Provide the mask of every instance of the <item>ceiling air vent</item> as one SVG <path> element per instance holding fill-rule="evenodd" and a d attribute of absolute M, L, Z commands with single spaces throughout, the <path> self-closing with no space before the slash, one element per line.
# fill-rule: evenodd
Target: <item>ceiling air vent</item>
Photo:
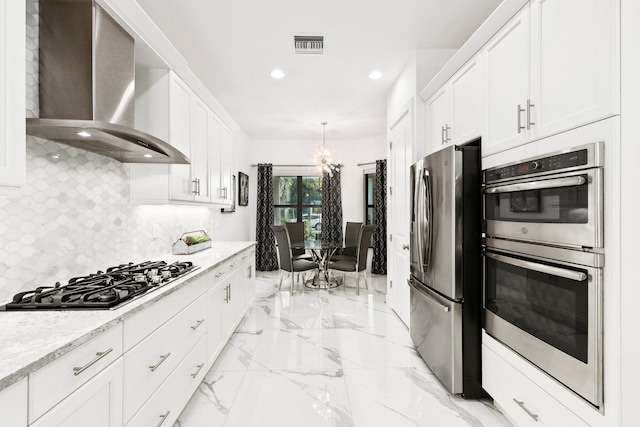
<path fill-rule="evenodd" d="M 319 55 L 324 53 L 324 36 L 294 36 L 294 54 L 314 54 Z"/>

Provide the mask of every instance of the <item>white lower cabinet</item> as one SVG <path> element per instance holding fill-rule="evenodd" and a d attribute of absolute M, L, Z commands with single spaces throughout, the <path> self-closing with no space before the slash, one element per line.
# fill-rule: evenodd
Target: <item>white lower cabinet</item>
<path fill-rule="evenodd" d="M 173 371 L 195 344 L 206 335 L 206 301 L 205 296 L 201 296 L 124 355 L 124 416 L 125 421 L 129 420 L 151 395 Z"/>
<path fill-rule="evenodd" d="M 126 427 L 170 426 L 174 423 L 184 407 L 206 374 L 207 350 L 207 342 L 205 337 L 201 337 L 196 345 L 166 380 L 128 423 Z"/>
<path fill-rule="evenodd" d="M 126 318 L 70 352 L 32 373 L 27 377 L 0 391 L 0 407 L 13 409 L 3 416 L 0 425 L 13 427 L 32 426 L 40 427 L 59 426 L 69 427 L 172 426 L 211 366 L 254 298 L 255 288 L 255 252 L 253 248 L 243 250 L 209 271 L 200 274 L 178 289 L 160 298 L 153 304 Z"/>
<path fill-rule="evenodd" d="M 29 422 L 32 423 L 84 384 L 100 373 L 110 364 L 119 359 L 122 354 L 122 325 L 120 324 L 108 330 L 79 347 L 29 375 Z"/>
<path fill-rule="evenodd" d="M 27 427 L 27 378 L 24 378 L 1 391 L 0 392 L 0 408 L 9 408 L 12 410 L 3 410 L 2 423 L 6 423 L 7 426 L 23 427 Z"/>
<path fill-rule="evenodd" d="M 34 423 L 29 425 L 37 427 L 65 426 L 63 427 L 85 427 L 89 425 L 93 427 L 117 427 L 122 425 L 122 361 L 118 359 L 66 398 Z"/>
<path fill-rule="evenodd" d="M 530 426 L 558 426 L 585 427 L 589 425 L 555 399 L 485 344 L 482 344 L 482 386 L 493 398 L 494 402 L 515 425 L 523 427 Z"/>

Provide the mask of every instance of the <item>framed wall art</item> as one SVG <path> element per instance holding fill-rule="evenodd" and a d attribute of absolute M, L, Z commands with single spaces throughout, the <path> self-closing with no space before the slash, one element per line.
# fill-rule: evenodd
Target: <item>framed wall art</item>
<path fill-rule="evenodd" d="M 239 171 L 238 175 L 239 179 L 238 204 L 241 206 L 248 206 L 249 186 L 249 176 Z"/>

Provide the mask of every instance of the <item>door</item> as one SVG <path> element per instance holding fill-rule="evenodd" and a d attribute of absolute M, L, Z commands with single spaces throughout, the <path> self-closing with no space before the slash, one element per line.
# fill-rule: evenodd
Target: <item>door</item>
<path fill-rule="evenodd" d="M 451 129 L 451 103 L 449 89 L 450 85 L 446 84 L 429 99 L 426 103 L 427 131 L 426 130 L 427 140 L 427 152 L 431 153 L 440 149 L 450 141 Z"/>
<path fill-rule="evenodd" d="M 525 142 L 526 131 L 525 120 L 526 103 L 529 98 L 530 62 L 529 7 L 525 6 L 522 11 L 499 32 L 487 45 L 484 51 L 486 64 L 487 82 L 488 87 L 484 120 L 485 131 L 482 143 L 482 155 L 485 156 L 517 146 Z"/>
<path fill-rule="evenodd" d="M 390 129 L 390 159 L 389 208 L 390 240 L 389 244 L 391 253 L 390 273 L 388 280 L 387 302 L 405 324 L 409 326 L 409 289 L 407 281 L 409 279 L 410 265 L 409 255 L 410 207 L 409 190 L 410 192 L 409 173 L 411 162 L 411 141 L 412 111 L 408 108 L 404 114 Z"/>
<path fill-rule="evenodd" d="M 183 153 L 193 161 L 193 156 L 191 150 L 191 92 L 187 85 L 172 73 L 170 77 L 169 99 L 170 111 L 169 116 L 170 120 L 169 127 L 169 143 Z M 177 200 L 194 201 L 194 195 L 192 191 L 191 165 L 171 165 L 171 199 Z"/>
<path fill-rule="evenodd" d="M 615 19 L 615 2 L 608 0 L 535 0 L 531 4 L 532 62 L 535 66 L 532 70 L 532 100 L 535 105 L 533 111 L 535 124 L 532 129 L 536 139 L 616 114 L 616 90 Z"/>

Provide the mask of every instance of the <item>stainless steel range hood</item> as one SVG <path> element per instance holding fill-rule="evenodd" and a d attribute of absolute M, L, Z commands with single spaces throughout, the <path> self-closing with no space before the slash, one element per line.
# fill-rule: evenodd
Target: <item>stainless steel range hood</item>
<path fill-rule="evenodd" d="M 167 143 L 147 133 L 134 129 L 135 62 L 133 38 L 98 5 L 93 0 L 40 0 L 39 47 L 39 69 L 40 119 L 27 118 L 27 134 L 55 141 L 111 157 L 125 163 L 160 163 L 189 164 L 189 160 L 184 154 Z"/>

